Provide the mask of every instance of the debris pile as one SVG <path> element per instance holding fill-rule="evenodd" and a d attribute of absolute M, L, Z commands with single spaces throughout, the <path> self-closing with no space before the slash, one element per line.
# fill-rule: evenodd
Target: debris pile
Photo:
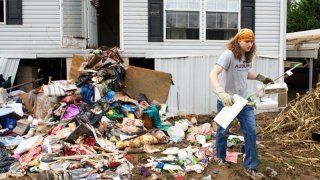
<path fill-rule="evenodd" d="M 168 88 L 171 83 L 171 75 L 157 73 L 156 77 L 165 79 L 166 86 L 161 85 L 162 90 L 156 96 L 154 91 L 149 91 L 147 95 L 139 83 L 155 80 L 149 77 L 137 83 L 139 87 L 130 89 L 127 85 L 134 86 L 134 80 L 141 77 L 141 73 L 152 73 L 148 70 L 141 70 L 137 68 L 124 69 L 123 60 L 117 48 L 110 49 L 97 49 L 79 62 L 72 62 L 73 65 L 78 64 L 78 68 L 73 67 L 71 75 L 78 80 L 58 80 L 52 81 L 30 92 L 26 101 L 12 92 L 8 94 L 5 88 L 1 88 L 1 104 L 0 113 L 2 129 L 0 129 L 0 161 L 1 173 L 6 173 L 6 177 L 22 177 L 27 175 L 33 179 L 132 179 L 134 168 L 138 169 L 141 177 L 151 177 L 156 179 L 159 172 L 166 172 L 182 179 L 189 172 L 202 173 L 210 160 L 215 160 L 215 132 L 210 123 L 198 123 L 196 115 L 184 115 L 177 117 L 166 113 L 166 105 L 159 102 L 165 102 L 165 97 L 168 93 Z M 150 154 L 149 158 L 134 165 L 131 154 L 144 153 Z M 239 152 L 228 152 L 227 160 L 236 163 Z M 234 146 L 238 141 L 231 140 L 228 146 Z M 35 108 L 28 112 L 27 104 Z M 179 142 L 186 145 L 177 147 Z M 129 78 L 138 74 L 139 77 Z M 131 83 L 125 83 L 127 79 Z"/>

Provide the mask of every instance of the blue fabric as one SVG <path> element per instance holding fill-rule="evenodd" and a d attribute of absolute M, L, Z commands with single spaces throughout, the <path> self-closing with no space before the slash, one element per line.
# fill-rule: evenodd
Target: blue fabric
<path fill-rule="evenodd" d="M 84 84 L 86 85 L 81 86 L 81 95 L 84 101 L 88 104 L 89 104 L 93 103 L 94 87 L 95 86 Z"/>
<path fill-rule="evenodd" d="M 15 128 L 16 124 L 16 119 L 10 118 L 7 116 L 4 116 L 0 117 L 0 119 L 1 125 L 3 129 L 7 128 L 8 129 L 11 131 Z"/>
<path fill-rule="evenodd" d="M 240 112 L 237 116 L 238 120 L 240 121 L 240 125 L 241 131 L 242 131 L 244 136 L 245 152 L 245 157 L 243 165 L 245 169 L 257 169 L 258 165 L 258 158 L 256 146 L 256 124 L 255 120 L 253 107 L 249 105 L 246 105 Z M 218 125 L 216 136 L 216 149 L 217 157 L 220 159 L 224 159 L 226 158 L 226 154 L 227 144 L 228 134 L 230 126 L 225 129 Z M 218 112 L 220 112 L 223 107 L 222 102 L 218 100 L 217 105 Z"/>
<path fill-rule="evenodd" d="M 113 99 L 116 93 L 114 92 L 116 91 L 111 91 L 107 92 L 107 98 L 109 103 L 113 103 L 115 101 Z"/>
<path fill-rule="evenodd" d="M 7 118 L 6 123 L 6 128 L 10 130 L 11 132 L 16 126 L 16 119 L 12 118 Z"/>
<path fill-rule="evenodd" d="M 24 104 L 23 103 L 22 98 L 18 96 L 14 96 L 13 99 L 16 103 Z"/>
<path fill-rule="evenodd" d="M 123 107 L 122 108 L 129 112 L 135 112 L 136 110 L 136 108 L 131 106 L 130 104 L 125 104 L 121 106 Z"/>

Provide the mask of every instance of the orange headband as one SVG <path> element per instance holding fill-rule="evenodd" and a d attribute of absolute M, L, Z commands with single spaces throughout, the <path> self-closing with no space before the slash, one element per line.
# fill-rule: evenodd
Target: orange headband
<path fill-rule="evenodd" d="M 241 29 L 236 35 L 238 41 L 249 40 L 255 40 L 254 34 L 252 30 L 245 28 L 243 29 Z"/>

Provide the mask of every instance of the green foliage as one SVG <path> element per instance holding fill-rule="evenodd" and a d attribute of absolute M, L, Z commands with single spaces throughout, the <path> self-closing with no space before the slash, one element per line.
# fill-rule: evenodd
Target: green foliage
<path fill-rule="evenodd" d="M 288 0 L 287 22 L 287 32 L 294 32 L 308 30 L 315 29 L 319 29 L 320 27 L 320 0 L 302 0 L 298 1 L 292 0 Z"/>

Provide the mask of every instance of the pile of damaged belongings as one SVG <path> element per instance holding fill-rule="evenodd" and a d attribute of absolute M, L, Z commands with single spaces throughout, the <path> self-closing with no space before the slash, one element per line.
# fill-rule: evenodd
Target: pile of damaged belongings
<path fill-rule="evenodd" d="M 123 66 L 123 60 L 117 48 L 112 48 L 104 50 L 97 49 L 83 59 L 78 69 L 79 73 L 78 81 L 66 80 L 53 81 L 29 92 L 24 100 L 16 93 L 12 92 L 8 94 L 4 88 L 0 88 L 0 115 L 1 119 L 0 138 L 0 178 L 28 176 L 32 179 L 132 179 L 134 168 L 138 169 L 140 177 L 148 177 L 152 179 L 162 178 L 160 172 L 170 173 L 177 177 L 183 177 L 189 172 L 201 173 L 207 165 L 215 156 L 215 150 L 213 141 L 215 132 L 210 123 L 198 125 L 196 116 L 185 116 L 171 123 L 166 115 L 166 105 L 158 103 L 156 99 L 149 100 L 145 94 L 141 93 L 134 97 L 130 97 L 122 90 L 126 88 L 123 82 L 126 76 L 126 71 Z M 138 160 L 134 163 L 130 154 L 135 153 L 150 153 L 145 163 Z M 188 146 L 181 148 L 177 147 L 178 142 L 187 141 Z M 234 160 L 237 155 L 229 153 L 227 159 Z"/>

